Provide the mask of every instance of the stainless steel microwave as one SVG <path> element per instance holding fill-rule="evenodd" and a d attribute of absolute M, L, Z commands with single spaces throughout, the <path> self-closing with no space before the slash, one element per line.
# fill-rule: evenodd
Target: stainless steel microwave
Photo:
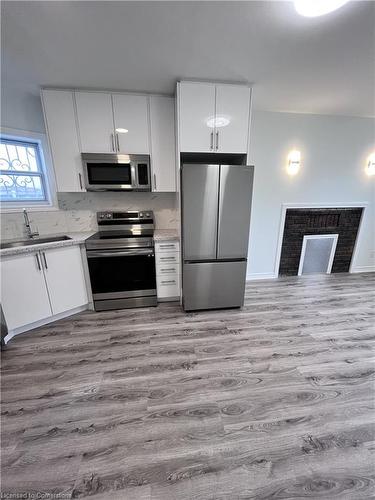
<path fill-rule="evenodd" d="M 85 186 L 88 191 L 120 191 L 124 190 L 131 191 L 151 191 L 150 170 L 150 159 L 149 155 L 131 155 L 119 154 L 83 153 L 82 158 L 84 168 Z"/>

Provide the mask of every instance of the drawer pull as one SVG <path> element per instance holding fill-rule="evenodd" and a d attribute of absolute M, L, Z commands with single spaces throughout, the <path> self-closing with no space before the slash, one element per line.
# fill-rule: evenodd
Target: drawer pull
<path fill-rule="evenodd" d="M 161 270 L 162 272 L 169 271 L 176 271 L 176 268 L 162 268 Z"/>
<path fill-rule="evenodd" d="M 172 261 L 177 259 L 174 257 L 160 257 L 160 260 L 163 260 Z"/>
<path fill-rule="evenodd" d="M 174 248 L 175 246 L 174 242 L 173 244 L 161 244 L 159 245 L 161 249 L 162 248 Z"/>
<path fill-rule="evenodd" d="M 176 284 L 176 280 L 169 280 L 167 281 L 161 281 L 162 284 Z"/>

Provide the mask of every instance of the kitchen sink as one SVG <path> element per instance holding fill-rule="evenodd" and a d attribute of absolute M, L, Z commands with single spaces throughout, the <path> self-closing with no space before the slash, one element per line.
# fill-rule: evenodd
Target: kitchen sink
<path fill-rule="evenodd" d="M 0 249 L 4 249 L 35 245 L 39 244 L 56 242 L 68 240 L 72 239 L 71 237 L 64 235 L 60 236 L 46 237 L 35 238 L 33 239 L 21 240 L 8 242 L 4 242 L 0 243 Z"/>

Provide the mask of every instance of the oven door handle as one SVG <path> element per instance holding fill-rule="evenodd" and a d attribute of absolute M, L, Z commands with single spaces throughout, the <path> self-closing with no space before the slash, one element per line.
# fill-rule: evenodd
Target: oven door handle
<path fill-rule="evenodd" d="M 154 250 L 138 249 L 132 249 L 134 250 L 110 251 L 90 251 L 92 250 L 87 251 L 87 257 L 90 258 L 114 257 L 131 256 L 140 256 L 138 255 L 154 256 Z"/>

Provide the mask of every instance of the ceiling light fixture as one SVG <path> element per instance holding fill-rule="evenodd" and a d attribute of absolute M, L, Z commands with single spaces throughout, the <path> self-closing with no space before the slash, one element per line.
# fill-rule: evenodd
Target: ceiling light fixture
<path fill-rule="evenodd" d="M 294 0 L 295 7 L 297 12 L 301 15 L 307 17 L 315 17 L 327 14 L 338 9 L 350 1 L 348 0 Z"/>
<path fill-rule="evenodd" d="M 116 128 L 116 132 L 121 133 L 128 133 L 128 129 L 122 128 Z"/>

